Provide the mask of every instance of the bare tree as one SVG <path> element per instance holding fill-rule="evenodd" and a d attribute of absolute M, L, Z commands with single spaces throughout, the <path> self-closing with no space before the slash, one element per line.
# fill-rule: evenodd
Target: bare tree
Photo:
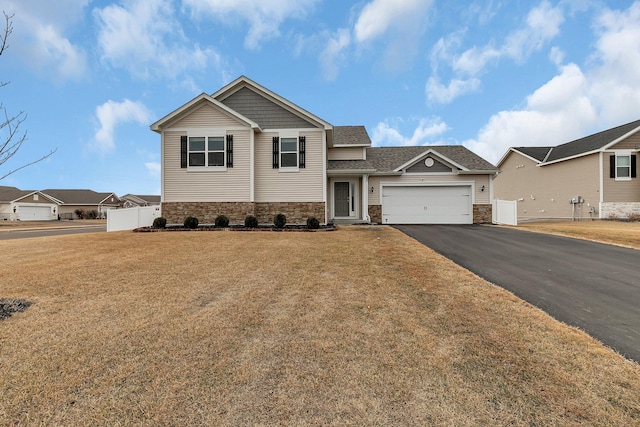
<path fill-rule="evenodd" d="M 27 139 L 27 131 L 22 132 L 20 127 L 26 119 L 27 115 L 23 110 L 14 115 L 9 115 L 4 105 L 0 101 L 0 114 L 4 117 L 0 117 L 0 131 L 2 136 L 0 136 L 0 167 L 16 154 L 23 144 Z M 0 57 L 9 46 L 7 41 L 13 30 L 13 24 L 12 19 L 14 15 L 9 15 L 3 11 L 5 22 L 4 31 L 0 33 Z M 56 149 L 34 161 L 28 163 L 6 172 L 0 172 L 0 180 L 24 168 L 39 162 L 51 156 L 57 150 Z M 11 82 L 0 82 L 0 89 Z"/>

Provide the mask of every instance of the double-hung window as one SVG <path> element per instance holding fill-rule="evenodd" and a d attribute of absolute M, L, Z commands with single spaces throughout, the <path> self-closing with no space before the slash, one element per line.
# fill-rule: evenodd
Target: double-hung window
<path fill-rule="evenodd" d="M 288 132 L 286 134 L 273 137 L 273 168 L 282 171 L 297 171 L 306 167 L 306 136 L 301 136 L 296 133 Z"/>
<path fill-rule="evenodd" d="M 232 167 L 233 139 L 232 135 L 203 136 L 195 134 L 183 137 L 182 147 L 183 153 L 182 167 L 187 167 L 196 170 L 224 170 L 228 167 Z"/>
<path fill-rule="evenodd" d="M 631 176 L 631 155 L 616 155 L 616 179 L 629 179 Z"/>
<path fill-rule="evenodd" d="M 280 140 L 280 168 L 298 168 L 298 137 L 281 137 Z"/>
<path fill-rule="evenodd" d="M 636 156 L 630 152 L 617 152 L 616 154 L 610 156 L 610 177 L 620 181 L 626 181 L 636 177 L 637 173 L 636 168 Z"/>

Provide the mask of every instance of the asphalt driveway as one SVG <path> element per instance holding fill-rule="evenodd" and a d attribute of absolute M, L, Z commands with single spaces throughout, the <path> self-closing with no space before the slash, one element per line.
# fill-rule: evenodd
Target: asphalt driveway
<path fill-rule="evenodd" d="M 477 226 L 403 225 L 396 228 L 481 277 L 512 292 L 519 297 L 545 311 L 558 320 L 579 328 L 630 359 L 640 362 L 640 251 L 582 240 L 491 226 Z"/>

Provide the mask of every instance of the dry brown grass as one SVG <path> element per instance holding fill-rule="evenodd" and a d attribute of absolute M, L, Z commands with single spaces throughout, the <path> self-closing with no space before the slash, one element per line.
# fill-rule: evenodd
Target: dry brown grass
<path fill-rule="evenodd" d="M 0 297 L 28 299 L 36 304 L 0 323 L 0 425 L 379 425 L 640 425 L 640 366 L 617 355 L 583 333 L 559 323 L 505 291 L 487 283 L 393 229 L 366 227 L 323 233 L 258 233 L 202 232 L 92 234 L 1 242 Z"/>
<path fill-rule="evenodd" d="M 640 222 L 602 221 L 545 221 L 543 222 L 532 222 L 519 224 L 517 228 L 527 230 L 562 235 L 596 241 L 639 249 L 640 249 Z"/>

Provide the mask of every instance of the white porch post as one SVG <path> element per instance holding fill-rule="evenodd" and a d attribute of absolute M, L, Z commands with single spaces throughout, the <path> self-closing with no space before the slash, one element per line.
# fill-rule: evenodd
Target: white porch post
<path fill-rule="evenodd" d="M 370 222 L 370 217 L 368 213 L 368 198 L 369 192 L 368 175 L 364 174 L 362 177 L 362 198 L 361 196 L 362 202 L 362 219 L 365 221 Z"/>

